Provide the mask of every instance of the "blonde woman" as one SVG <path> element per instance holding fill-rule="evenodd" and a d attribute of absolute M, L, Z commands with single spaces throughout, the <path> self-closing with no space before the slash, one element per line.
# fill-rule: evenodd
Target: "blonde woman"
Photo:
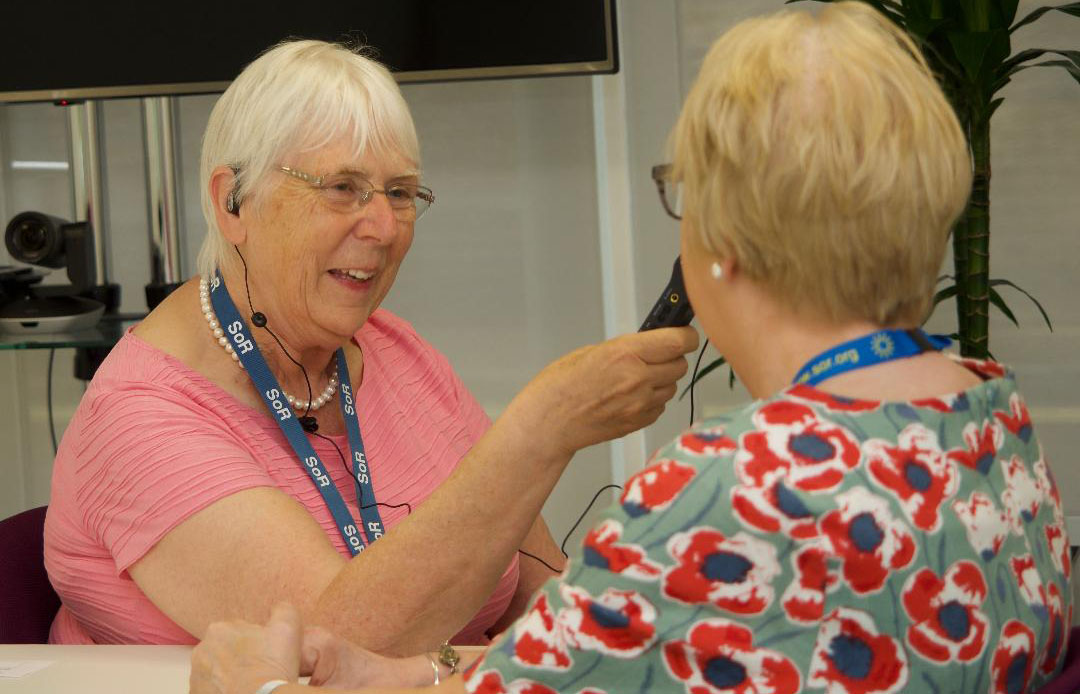
<path fill-rule="evenodd" d="M 673 134 L 673 166 L 658 172 L 667 209 L 682 185 L 682 262 L 689 295 L 704 331 L 757 400 L 740 411 L 696 424 L 656 454 L 652 466 L 629 480 L 619 505 L 586 536 L 582 556 L 540 590 L 526 615 L 509 628 L 462 679 L 441 685 L 444 692 L 593 692 L 752 693 L 1028 692 L 1060 672 L 1072 610 L 1068 545 L 1059 495 L 1012 374 L 996 363 L 959 360 L 941 352 L 942 343 L 917 329 L 927 313 L 951 225 L 965 204 L 971 180 L 965 136 L 911 39 L 864 3 L 832 3 L 819 14 L 788 12 L 743 22 L 718 39 L 706 58 Z M 296 693 L 297 665 L 316 673 L 314 681 L 359 687 L 395 666 L 321 633 L 309 635 L 302 650 L 294 615 L 284 607 L 268 630 L 225 624 L 194 653 L 193 691 L 249 694 L 268 681 L 261 692 Z"/>

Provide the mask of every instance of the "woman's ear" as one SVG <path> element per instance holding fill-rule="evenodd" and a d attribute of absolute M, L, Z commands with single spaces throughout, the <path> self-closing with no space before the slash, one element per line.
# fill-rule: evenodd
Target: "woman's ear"
<path fill-rule="evenodd" d="M 245 242 L 247 233 L 245 221 L 247 215 L 236 192 L 237 181 L 235 171 L 227 166 L 218 166 L 212 171 L 208 184 L 216 221 L 221 234 L 230 245 L 240 245 Z"/>

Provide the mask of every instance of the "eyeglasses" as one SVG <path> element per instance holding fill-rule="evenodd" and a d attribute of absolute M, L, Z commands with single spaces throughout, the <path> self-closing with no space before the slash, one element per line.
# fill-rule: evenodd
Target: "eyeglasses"
<path fill-rule="evenodd" d="M 664 209 L 668 215 L 677 220 L 681 220 L 682 192 L 681 182 L 671 180 L 671 164 L 662 164 L 651 167 L 651 175 L 656 185 Z"/>
<path fill-rule="evenodd" d="M 435 197 L 431 189 L 414 183 L 404 182 L 391 183 L 382 189 L 375 187 L 373 183 L 360 176 L 346 173 L 323 176 L 316 176 L 281 165 L 278 170 L 288 175 L 310 184 L 319 191 L 323 199 L 331 209 L 343 212 L 350 212 L 365 205 L 371 201 L 376 192 L 385 195 L 397 219 L 401 221 L 413 222 L 420 218 L 434 201 Z"/>

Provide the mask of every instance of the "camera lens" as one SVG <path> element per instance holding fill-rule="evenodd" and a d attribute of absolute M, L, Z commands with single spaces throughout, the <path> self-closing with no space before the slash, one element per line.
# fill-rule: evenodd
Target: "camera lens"
<path fill-rule="evenodd" d="M 47 246 L 47 237 L 46 230 L 35 220 L 24 220 L 13 230 L 13 240 L 19 254 L 29 257 L 36 257 Z"/>
<path fill-rule="evenodd" d="M 63 267 L 65 263 L 63 234 L 61 227 L 65 221 L 37 212 L 25 212 L 15 216 L 8 225 L 5 234 L 5 241 L 7 249 L 13 258 L 21 262 L 53 268 Z"/>

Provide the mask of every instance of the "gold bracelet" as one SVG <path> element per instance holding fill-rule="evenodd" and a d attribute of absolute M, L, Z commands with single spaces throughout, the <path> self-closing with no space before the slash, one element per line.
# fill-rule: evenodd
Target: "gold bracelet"
<path fill-rule="evenodd" d="M 434 679 L 433 686 L 436 686 L 440 684 L 440 674 L 439 670 L 438 665 L 435 660 L 430 653 L 426 653 L 427 656 L 432 666 L 434 674 Z"/>
<path fill-rule="evenodd" d="M 450 644 L 446 640 L 441 646 L 439 650 L 439 662 L 449 667 L 451 676 L 457 673 L 457 666 L 460 661 L 460 656 Z"/>

